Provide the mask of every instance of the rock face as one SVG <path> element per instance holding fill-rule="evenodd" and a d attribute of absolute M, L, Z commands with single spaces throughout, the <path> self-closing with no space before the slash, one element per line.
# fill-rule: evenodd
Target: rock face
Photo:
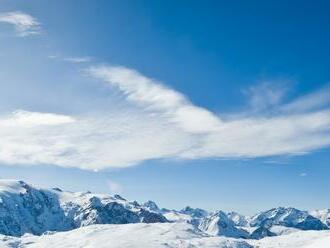
<path fill-rule="evenodd" d="M 39 235 L 47 230 L 54 231 L 62 231 L 72 229 L 73 225 L 73 220 L 68 219 L 64 210 L 61 208 L 59 200 L 55 192 L 38 190 L 21 181 L 4 181 L 0 180 L 0 233 L 5 235 L 20 236 L 26 233 L 31 233 Z"/>
<path fill-rule="evenodd" d="M 146 223 L 162 223 L 167 222 L 167 221 L 166 217 L 165 217 L 161 214 L 153 212 L 147 211 L 149 210 L 141 209 L 138 213 L 139 217 L 141 221 L 141 222 Z"/>
<path fill-rule="evenodd" d="M 203 218 L 207 216 L 208 214 L 208 212 L 202 209 L 198 208 L 192 208 L 188 206 L 183 209 L 179 211 L 180 213 L 188 215 L 192 217 L 193 218 Z"/>
<path fill-rule="evenodd" d="M 253 217 L 250 223 L 251 227 L 270 227 L 274 225 L 278 225 L 287 227 L 291 227 L 303 230 L 325 230 L 329 228 L 318 219 L 310 215 L 307 211 L 302 211 L 294 208 L 290 208 L 278 207 L 280 208 L 275 208 L 258 214 Z"/>
<path fill-rule="evenodd" d="M 264 237 L 268 237 L 277 236 L 275 233 L 271 232 L 268 228 L 264 227 L 260 227 L 258 228 L 250 234 L 250 239 L 259 239 L 257 240 L 264 238 Z"/>
<path fill-rule="evenodd" d="M 148 200 L 150 201 L 148 201 L 144 203 L 143 202 L 143 207 L 144 207 L 150 211 L 158 213 L 158 212 L 162 212 L 161 211 L 155 202 Z"/>
<path fill-rule="evenodd" d="M 18 236 L 28 233 L 39 235 L 47 231 L 64 231 L 74 229 L 83 226 L 87 226 L 93 224 L 122 224 L 144 222 L 144 223 L 167 222 L 167 219 L 159 213 L 152 212 L 140 205 L 128 202 L 123 198 L 117 195 L 113 196 L 98 194 L 93 194 L 89 192 L 81 193 L 64 192 L 57 188 L 49 190 L 37 189 L 21 181 L 9 180 L 0 180 L 0 233 L 5 235 Z"/>
<path fill-rule="evenodd" d="M 75 227 L 85 226 L 93 224 L 120 224 L 137 223 L 141 221 L 137 212 L 133 212 L 126 208 L 122 204 L 115 202 L 111 202 L 103 204 L 100 199 L 96 197 L 92 197 L 89 201 L 89 203 L 78 208 L 74 215 L 74 219 Z"/>
<path fill-rule="evenodd" d="M 236 227 L 235 228 L 235 223 L 227 217 L 227 214 L 221 211 L 217 211 L 209 216 L 202 219 L 199 225 L 199 229 L 203 231 L 208 234 L 216 236 L 224 236 L 236 238 L 246 238 L 250 235 L 245 231 Z"/>

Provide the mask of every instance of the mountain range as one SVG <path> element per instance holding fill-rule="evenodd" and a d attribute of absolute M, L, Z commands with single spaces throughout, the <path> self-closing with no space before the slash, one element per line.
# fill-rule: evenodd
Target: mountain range
<path fill-rule="evenodd" d="M 64 191 L 59 188 L 45 189 L 39 189 L 19 180 L 0 180 L 0 234 L 9 237 L 21 237 L 30 234 L 38 236 L 56 232 L 68 231 L 98 224 L 107 224 L 118 225 L 140 223 L 138 227 L 151 228 L 150 224 L 160 229 L 162 223 L 167 229 L 175 228 L 189 230 L 194 236 L 203 237 L 223 237 L 244 240 L 257 240 L 269 237 L 293 234 L 297 232 L 309 230 L 320 231 L 329 229 L 330 209 L 317 210 L 309 212 L 290 207 L 279 207 L 264 211 L 252 216 L 245 216 L 235 212 L 226 213 L 220 210 L 211 212 L 198 208 L 186 207 L 180 210 L 172 210 L 159 207 L 153 200 L 141 204 L 136 201 L 129 201 L 119 195 L 95 194 L 88 192 L 74 192 Z M 244 243 L 244 247 L 250 247 L 248 243 Z"/>

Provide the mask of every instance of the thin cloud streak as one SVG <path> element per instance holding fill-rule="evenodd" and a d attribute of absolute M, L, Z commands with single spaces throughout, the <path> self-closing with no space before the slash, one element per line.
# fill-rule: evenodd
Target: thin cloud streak
<path fill-rule="evenodd" d="M 292 102 L 281 107 L 281 110 L 284 111 L 293 113 L 293 112 L 297 113 L 301 112 L 312 111 L 316 109 L 325 108 L 329 107 L 330 101 L 330 85 L 327 86 L 317 91 L 304 96 L 299 98 Z"/>
<path fill-rule="evenodd" d="M 119 90 L 126 96 L 128 101 L 132 102 L 150 111 L 165 117 L 171 122 L 178 124 L 184 131 L 192 133 L 200 133 L 207 132 L 217 129 L 221 122 L 220 118 L 216 116 L 206 109 L 195 106 L 182 94 L 174 90 L 169 88 L 157 81 L 146 77 L 134 70 L 119 66 L 94 66 L 87 70 L 88 75 L 104 81 L 115 87 Z"/>
<path fill-rule="evenodd" d="M 35 18 L 28 14 L 18 11 L 14 11 L 16 12 L 12 12 L 0 13 L 0 22 L 3 23 L 9 24 L 14 26 L 17 33 L 17 35 L 22 37 L 27 36 L 39 34 L 41 33 L 41 25 Z"/>
<path fill-rule="evenodd" d="M 91 62 L 92 58 L 90 57 L 66 57 L 68 58 L 64 58 L 64 60 L 69 62 L 76 63 L 82 63 Z"/>
<path fill-rule="evenodd" d="M 273 81 L 268 80 L 260 82 L 256 85 L 250 87 L 242 92 L 249 97 L 249 104 L 254 112 L 267 111 L 273 108 L 275 108 L 282 103 L 288 89 L 284 86 L 290 82 L 288 81 L 279 81 L 277 80 Z"/>

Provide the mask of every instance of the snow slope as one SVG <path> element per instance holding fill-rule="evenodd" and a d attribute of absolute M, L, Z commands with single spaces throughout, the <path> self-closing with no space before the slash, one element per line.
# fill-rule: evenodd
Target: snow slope
<path fill-rule="evenodd" d="M 191 224 L 181 222 L 179 223 L 156 223 L 150 224 L 142 223 L 122 225 L 114 225 L 110 224 L 104 225 L 92 225 L 65 232 L 60 232 L 38 236 L 28 234 L 21 237 L 16 237 L 0 235 L 0 248 L 11 248 L 15 247 L 24 248 L 71 248 L 75 247 L 82 248 L 160 248 L 255 248 L 329 248 L 330 240 L 330 231 L 301 231 L 281 236 L 269 237 L 259 240 L 242 240 L 224 237 L 214 237 L 204 234 L 196 229 Z"/>
<path fill-rule="evenodd" d="M 52 234 L 39 236 L 25 235 L 20 238 L 0 236 L 0 248 L 16 247 L 25 248 L 70 248 L 74 247 L 89 248 L 178 248 L 253 248 L 245 241 L 221 237 L 210 237 L 193 228 L 195 227 L 186 223 L 158 223 L 150 224 L 140 223 L 138 224 L 116 225 L 93 225 L 66 232 L 60 232 Z"/>
<path fill-rule="evenodd" d="M 248 242 L 252 245 L 257 248 L 330 248 L 330 231 L 299 231 L 289 234 L 280 236 L 272 237 L 267 237 L 260 240 L 249 240 Z"/>

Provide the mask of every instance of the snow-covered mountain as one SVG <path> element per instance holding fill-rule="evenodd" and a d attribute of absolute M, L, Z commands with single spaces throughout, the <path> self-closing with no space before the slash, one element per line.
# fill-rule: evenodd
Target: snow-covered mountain
<path fill-rule="evenodd" d="M 325 224 L 329 227 L 330 227 L 330 209 L 324 209 L 322 210 L 318 210 L 310 211 L 309 214 L 319 219 Z"/>
<path fill-rule="evenodd" d="M 250 240 L 251 239 L 257 239 L 257 240 L 267 237 L 269 237 L 278 236 L 269 229 L 271 228 L 267 228 L 262 226 L 257 228 L 249 235 Z"/>
<path fill-rule="evenodd" d="M 153 212 L 160 213 L 161 211 L 158 206 L 155 202 L 149 200 L 149 201 L 146 202 L 142 204 L 143 207 L 148 210 Z"/>
<path fill-rule="evenodd" d="M 180 210 L 177 210 L 161 209 L 161 213 L 170 221 L 175 222 L 186 222 L 191 224 L 196 227 L 198 227 L 203 218 L 206 218 L 209 214 L 207 211 L 199 208 L 192 208 L 188 206 Z"/>
<path fill-rule="evenodd" d="M 161 242 L 164 238 L 164 243 L 152 247 L 252 247 L 245 242 L 241 241 L 242 238 L 248 240 L 253 239 L 257 240 L 275 236 L 287 236 L 305 230 L 328 230 L 329 216 L 329 210 L 319 210 L 311 212 L 303 211 L 293 208 L 285 208 L 281 207 L 262 212 L 250 218 L 235 212 L 226 213 L 222 211 L 218 211 L 211 213 L 199 208 L 186 207 L 180 210 L 171 210 L 160 208 L 154 201 L 148 201 L 142 204 L 135 201 L 129 201 L 119 195 L 95 194 L 88 192 L 73 192 L 63 191 L 59 188 L 47 189 L 39 189 L 22 181 L 12 180 L 0 180 L 0 247 L 8 247 L 1 244 L 21 244 L 13 247 L 31 247 L 23 242 L 39 244 L 46 242 L 47 246 L 30 246 L 34 247 L 50 247 L 43 237 L 27 236 L 26 234 L 40 235 L 51 232 L 57 232 L 53 235 L 46 235 L 50 240 L 54 237 L 62 237 L 60 231 L 87 239 L 86 233 L 90 232 L 100 239 L 109 235 L 110 230 L 114 231 L 114 225 L 119 232 L 114 232 L 113 236 L 124 235 L 120 230 L 125 231 L 131 230 L 138 235 L 150 238 L 150 242 Z M 101 227 L 95 227 L 94 224 L 112 224 Z M 149 234 L 142 234 L 143 230 L 148 230 Z M 102 234 L 94 230 L 102 230 Z M 126 226 L 121 224 L 136 224 Z M 81 229 L 87 225 L 88 229 Z M 240 239 L 235 241 L 231 238 Z M 158 237 L 152 235 L 162 235 Z M 121 244 L 118 240 L 117 244 Z M 146 245 L 142 247 L 150 247 Z"/>
<path fill-rule="evenodd" d="M 261 227 L 270 228 L 271 226 L 278 225 L 287 227 L 291 227 L 303 230 L 325 230 L 329 228 L 317 218 L 311 215 L 307 211 L 303 211 L 293 208 L 288 208 L 280 207 L 278 208 L 274 208 L 270 210 L 260 213 L 252 217 L 250 224 L 253 227 Z"/>
<path fill-rule="evenodd" d="M 192 217 L 193 218 L 202 218 L 206 217 L 209 213 L 205 210 L 198 208 L 192 208 L 188 206 L 186 207 L 181 210 L 180 209 L 180 213 L 188 215 Z"/>
<path fill-rule="evenodd" d="M 218 211 L 202 219 L 199 225 L 199 229 L 210 235 L 224 236 L 238 238 L 246 238 L 250 235 L 244 230 L 240 229 L 236 227 L 234 222 L 228 218 L 227 214 L 222 211 Z"/>
<path fill-rule="evenodd" d="M 89 192 L 80 192 L 76 193 L 70 192 L 64 192 L 57 188 L 49 190 L 39 189 L 33 187 L 22 181 L 10 180 L 0 180 L 0 233 L 5 235 L 20 236 L 26 233 L 30 233 L 39 235 L 47 231 L 65 231 L 93 224 L 120 224 L 144 222 L 144 223 L 167 222 L 167 219 L 162 215 L 158 213 L 152 212 L 135 202 L 129 202 L 119 195 L 111 196 L 103 194 L 93 194 Z"/>
<path fill-rule="evenodd" d="M 250 217 L 242 215 L 236 212 L 229 212 L 228 214 L 227 212 L 227 217 L 231 220 L 233 221 L 236 226 L 248 226 L 250 221 Z"/>

